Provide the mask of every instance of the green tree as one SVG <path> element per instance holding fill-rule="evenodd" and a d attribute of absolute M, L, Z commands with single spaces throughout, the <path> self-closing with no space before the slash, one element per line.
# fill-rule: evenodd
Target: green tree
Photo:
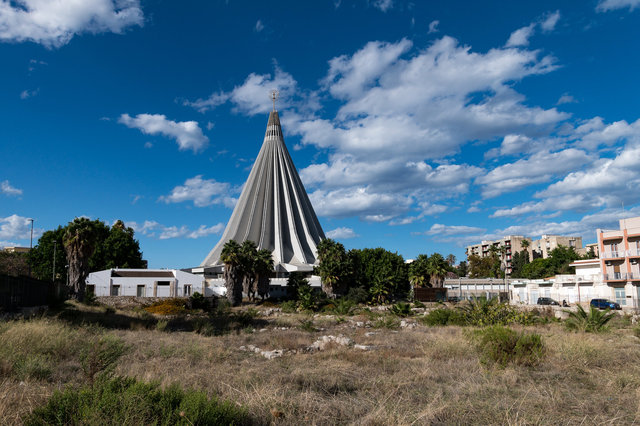
<path fill-rule="evenodd" d="M 456 261 L 456 256 L 452 254 L 448 254 L 446 258 L 446 263 L 451 267 L 453 267 L 455 265 Z"/>
<path fill-rule="evenodd" d="M 429 275 L 428 268 L 429 260 L 428 256 L 424 254 L 420 254 L 409 266 L 409 280 L 411 284 L 415 287 L 423 287 L 429 285 Z"/>
<path fill-rule="evenodd" d="M 379 277 L 389 278 L 384 281 L 390 296 L 402 296 L 407 294 L 410 288 L 409 279 L 409 267 L 405 262 L 403 257 L 397 253 L 391 252 L 382 248 L 367 248 L 359 250 L 357 249 L 350 250 L 349 255 L 351 263 L 353 277 L 349 284 L 353 287 L 361 287 L 370 292 L 371 288 Z"/>
<path fill-rule="evenodd" d="M 242 279 L 242 287 L 244 292 L 251 302 L 255 298 L 255 294 L 257 290 L 256 286 L 257 270 L 257 247 L 256 243 L 250 240 L 246 240 L 241 244 L 240 251 L 240 259 Z"/>
<path fill-rule="evenodd" d="M 438 253 L 433 253 L 429 258 L 427 266 L 427 271 L 430 277 L 430 282 L 432 286 L 438 288 L 442 288 L 444 284 L 444 281 L 448 271 L 447 264 L 444 258 Z"/>
<path fill-rule="evenodd" d="M 535 279 L 540 279 L 555 275 L 554 267 L 550 258 L 538 258 L 525 265 L 522 270 L 522 274 L 521 274 L 524 278 Z"/>
<path fill-rule="evenodd" d="M 468 273 L 468 265 L 467 261 L 461 261 L 457 267 L 455 273 L 460 277 L 466 277 Z"/>
<path fill-rule="evenodd" d="M 147 268 L 147 263 L 142 257 L 138 241 L 134 237 L 133 229 L 125 226 L 123 222 L 119 220 L 110 228 L 103 222 L 98 219 L 87 223 L 92 229 L 95 240 L 94 249 L 89 258 L 89 270 L 94 271 L 113 268 Z M 67 277 L 67 267 L 68 263 L 63 239 L 69 225 L 44 232 L 28 255 L 34 277 L 43 280 L 51 280 L 53 275 L 54 255 L 54 245 L 55 247 L 55 280 L 65 282 Z"/>
<path fill-rule="evenodd" d="M 255 273 L 256 271 L 257 292 L 263 301 L 267 297 L 269 292 L 270 278 L 273 272 L 274 266 L 273 256 L 271 251 L 267 249 L 259 249 L 256 255 L 256 266 Z"/>
<path fill-rule="evenodd" d="M 512 259 L 512 268 L 511 277 L 516 278 L 524 278 L 523 273 L 523 269 L 525 265 L 529 263 L 529 252 L 523 249 L 519 252 L 515 252 Z"/>
<path fill-rule="evenodd" d="M 234 240 L 230 240 L 224 244 L 221 254 L 221 260 L 225 265 L 223 275 L 227 292 L 227 298 L 232 306 L 237 306 L 241 304 L 242 300 L 242 277 L 243 277 L 241 269 L 241 246 Z"/>
<path fill-rule="evenodd" d="M 96 234 L 92 222 L 86 218 L 77 218 L 66 227 L 63 239 L 64 247 L 69 264 L 69 279 L 70 293 L 72 297 L 80 301 L 84 301 L 86 281 L 90 269 L 89 264 L 89 258 L 93 253 L 96 242 Z"/>
<path fill-rule="evenodd" d="M 476 255 L 471 255 L 468 257 L 469 267 L 469 276 L 472 278 L 495 278 L 500 276 L 500 261 L 496 254 L 491 253 L 487 256 L 483 257 Z"/>
<path fill-rule="evenodd" d="M 317 245 L 317 252 L 319 264 L 316 270 L 321 279 L 322 287 L 323 291 L 330 297 L 335 297 L 345 294 L 349 284 L 351 265 L 344 247 L 342 244 L 332 239 L 324 239 Z"/>

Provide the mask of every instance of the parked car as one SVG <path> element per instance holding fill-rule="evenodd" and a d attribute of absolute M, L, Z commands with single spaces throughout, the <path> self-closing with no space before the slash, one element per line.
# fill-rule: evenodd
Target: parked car
<path fill-rule="evenodd" d="M 591 306 L 599 309 L 609 309 L 620 310 L 621 306 L 617 303 L 606 299 L 593 299 L 589 302 Z"/>
<path fill-rule="evenodd" d="M 553 299 L 549 297 L 539 297 L 537 300 L 537 304 L 540 305 L 552 305 L 559 306 L 560 304 L 558 302 Z"/>

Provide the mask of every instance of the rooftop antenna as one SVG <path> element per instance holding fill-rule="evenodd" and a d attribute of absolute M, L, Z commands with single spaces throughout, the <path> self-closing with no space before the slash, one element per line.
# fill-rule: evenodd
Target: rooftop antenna
<path fill-rule="evenodd" d="M 277 89 L 273 89 L 272 91 L 271 89 L 270 95 L 273 105 L 273 111 L 276 111 L 276 107 L 275 106 L 276 102 L 279 97 L 279 92 Z"/>

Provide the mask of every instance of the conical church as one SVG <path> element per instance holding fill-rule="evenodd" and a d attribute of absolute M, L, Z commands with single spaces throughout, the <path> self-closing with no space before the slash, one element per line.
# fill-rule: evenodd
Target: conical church
<path fill-rule="evenodd" d="M 222 265 L 220 257 L 224 244 L 232 239 L 240 243 L 248 239 L 256 243 L 259 249 L 268 249 L 272 252 L 276 272 L 311 271 L 316 263 L 316 246 L 325 236 L 314 210 L 284 142 L 283 134 L 278 113 L 275 109 L 275 93 L 273 93 L 274 109 L 270 112 L 263 144 L 221 239 L 201 264 L 202 271 L 221 269 Z"/>

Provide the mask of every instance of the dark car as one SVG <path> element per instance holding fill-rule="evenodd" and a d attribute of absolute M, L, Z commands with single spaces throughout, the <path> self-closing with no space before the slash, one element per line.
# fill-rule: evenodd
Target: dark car
<path fill-rule="evenodd" d="M 590 303 L 591 306 L 600 309 L 609 309 L 620 310 L 621 306 L 617 303 L 606 299 L 592 299 Z"/>
<path fill-rule="evenodd" d="M 559 306 L 560 304 L 556 301 L 553 299 L 549 297 L 539 297 L 537 300 L 537 304 L 540 305 L 554 305 Z"/>

